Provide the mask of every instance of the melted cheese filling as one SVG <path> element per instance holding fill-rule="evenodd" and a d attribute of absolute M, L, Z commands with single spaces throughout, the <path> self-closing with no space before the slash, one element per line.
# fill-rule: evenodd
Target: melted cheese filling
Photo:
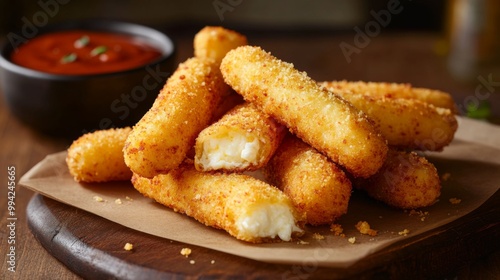
<path fill-rule="evenodd" d="M 203 151 L 199 161 L 202 166 L 213 169 L 230 168 L 239 167 L 244 168 L 257 161 L 260 147 L 261 147 L 260 143 L 257 138 L 237 132 L 229 132 L 225 137 L 207 140 L 203 144 Z"/>
<path fill-rule="evenodd" d="M 290 241 L 292 237 L 292 232 L 300 232 L 302 231 L 295 223 L 294 217 L 290 209 L 287 205 L 279 204 L 264 204 L 257 208 L 248 216 L 239 219 L 236 223 L 239 231 L 244 234 L 255 237 L 270 238 L 274 238 L 277 236 L 284 241 Z"/>

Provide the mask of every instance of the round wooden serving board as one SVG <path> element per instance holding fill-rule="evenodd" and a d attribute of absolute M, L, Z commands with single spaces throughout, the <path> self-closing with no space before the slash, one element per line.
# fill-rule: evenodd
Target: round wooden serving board
<path fill-rule="evenodd" d="M 441 278 L 453 276 L 460 267 L 495 252 L 500 249 L 499 237 L 500 229 L 498 216 L 500 201 L 500 194 L 498 190 L 491 198 L 478 209 L 466 216 L 446 225 L 396 244 L 369 256 L 350 267 L 341 269 L 320 267 L 308 262 L 298 265 L 292 265 L 265 263 L 199 247 L 168 240 L 130 229 L 95 215 L 37 194 L 31 200 L 27 209 L 28 224 L 33 234 L 46 250 L 78 275 L 92 279 L 154 279 L 167 278 L 171 279 L 202 278 L 216 279 L 227 278 L 253 279 L 258 278 L 286 279 L 391 278 L 409 277 L 414 278 Z M 188 247 L 193 251 L 188 258 L 180 254 L 181 248 Z M 125 243 L 131 243 L 135 246 L 131 252 L 123 249 Z"/>

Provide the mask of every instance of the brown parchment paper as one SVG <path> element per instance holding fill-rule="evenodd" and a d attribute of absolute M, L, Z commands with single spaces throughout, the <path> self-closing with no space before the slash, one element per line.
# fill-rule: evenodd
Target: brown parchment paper
<path fill-rule="evenodd" d="M 436 165 L 440 174 L 450 173 L 450 178 L 442 182 L 442 195 L 437 203 L 417 214 L 391 208 L 373 200 L 358 192 L 354 193 L 350 202 L 348 213 L 337 222 L 343 226 L 346 237 L 335 236 L 327 227 L 308 227 L 301 242 L 287 242 L 267 244 L 249 244 L 236 240 L 225 232 L 207 227 L 188 217 L 177 213 L 142 196 L 133 188 L 130 182 L 122 182 L 99 184 L 83 184 L 75 182 L 68 172 L 65 162 L 66 151 L 48 156 L 22 177 L 19 184 L 45 196 L 87 211 L 133 229 L 168 239 L 209 248 L 231 254 L 266 262 L 293 264 L 313 263 L 320 266 L 339 267 L 347 267 L 375 252 L 394 243 L 422 233 L 457 219 L 476 209 L 498 190 L 500 185 L 500 136 L 500 127 L 459 117 L 459 129 L 452 144 L 440 153 L 428 153 L 424 154 Z M 366 221 L 379 233 L 374 237 L 360 234 L 353 226 L 360 220 Z M 323 240 L 313 239 L 313 233 L 318 233 L 324 236 Z M 462 199 L 459 204 L 451 204 L 449 198 Z M 406 229 L 410 231 L 406 237 L 398 233 Z M 104 202 L 96 202 L 95 195 L 103 198 Z M 351 237 L 356 237 L 354 245 L 347 240 Z M 120 199 L 122 204 L 115 203 L 115 199 Z"/>

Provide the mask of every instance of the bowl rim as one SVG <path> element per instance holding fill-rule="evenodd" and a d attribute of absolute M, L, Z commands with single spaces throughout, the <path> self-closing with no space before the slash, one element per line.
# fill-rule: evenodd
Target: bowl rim
<path fill-rule="evenodd" d="M 162 54 L 159 58 L 142 65 L 128 69 L 114 72 L 79 75 L 73 75 L 55 74 L 41 71 L 29 68 L 16 64 L 11 61 L 9 55 L 17 48 L 8 40 L 4 40 L 0 47 L 0 72 L 2 69 L 34 78 L 53 80 L 63 80 L 67 81 L 74 80 L 84 80 L 94 78 L 115 76 L 137 71 L 152 65 L 157 65 L 173 57 L 176 51 L 175 45 L 172 39 L 166 34 L 158 30 L 148 26 L 131 22 L 107 19 L 82 19 L 76 20 L 66 21 L 48 25 L 40 28 L 34 38 L 38 35 L 67 30 L 83 30 L 109 32 L 128 35 L 142 38 L 160 50 Z"/>

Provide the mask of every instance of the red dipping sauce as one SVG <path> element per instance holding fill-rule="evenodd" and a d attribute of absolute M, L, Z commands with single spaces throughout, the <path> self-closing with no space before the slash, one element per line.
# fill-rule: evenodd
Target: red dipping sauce
<path fill-rule="evenodd" d="M 158 59 L 162 54 L 159 50 L 135 37 L 112 33 L 77 30 L 72 31 L 66 31 L 43 34 L 32 39 L 12 53 L 11 59 L 14 63 L 24 67 L 48 73 L 68 75 L 88 75 L 124 71 L 145 65 Z"/>

